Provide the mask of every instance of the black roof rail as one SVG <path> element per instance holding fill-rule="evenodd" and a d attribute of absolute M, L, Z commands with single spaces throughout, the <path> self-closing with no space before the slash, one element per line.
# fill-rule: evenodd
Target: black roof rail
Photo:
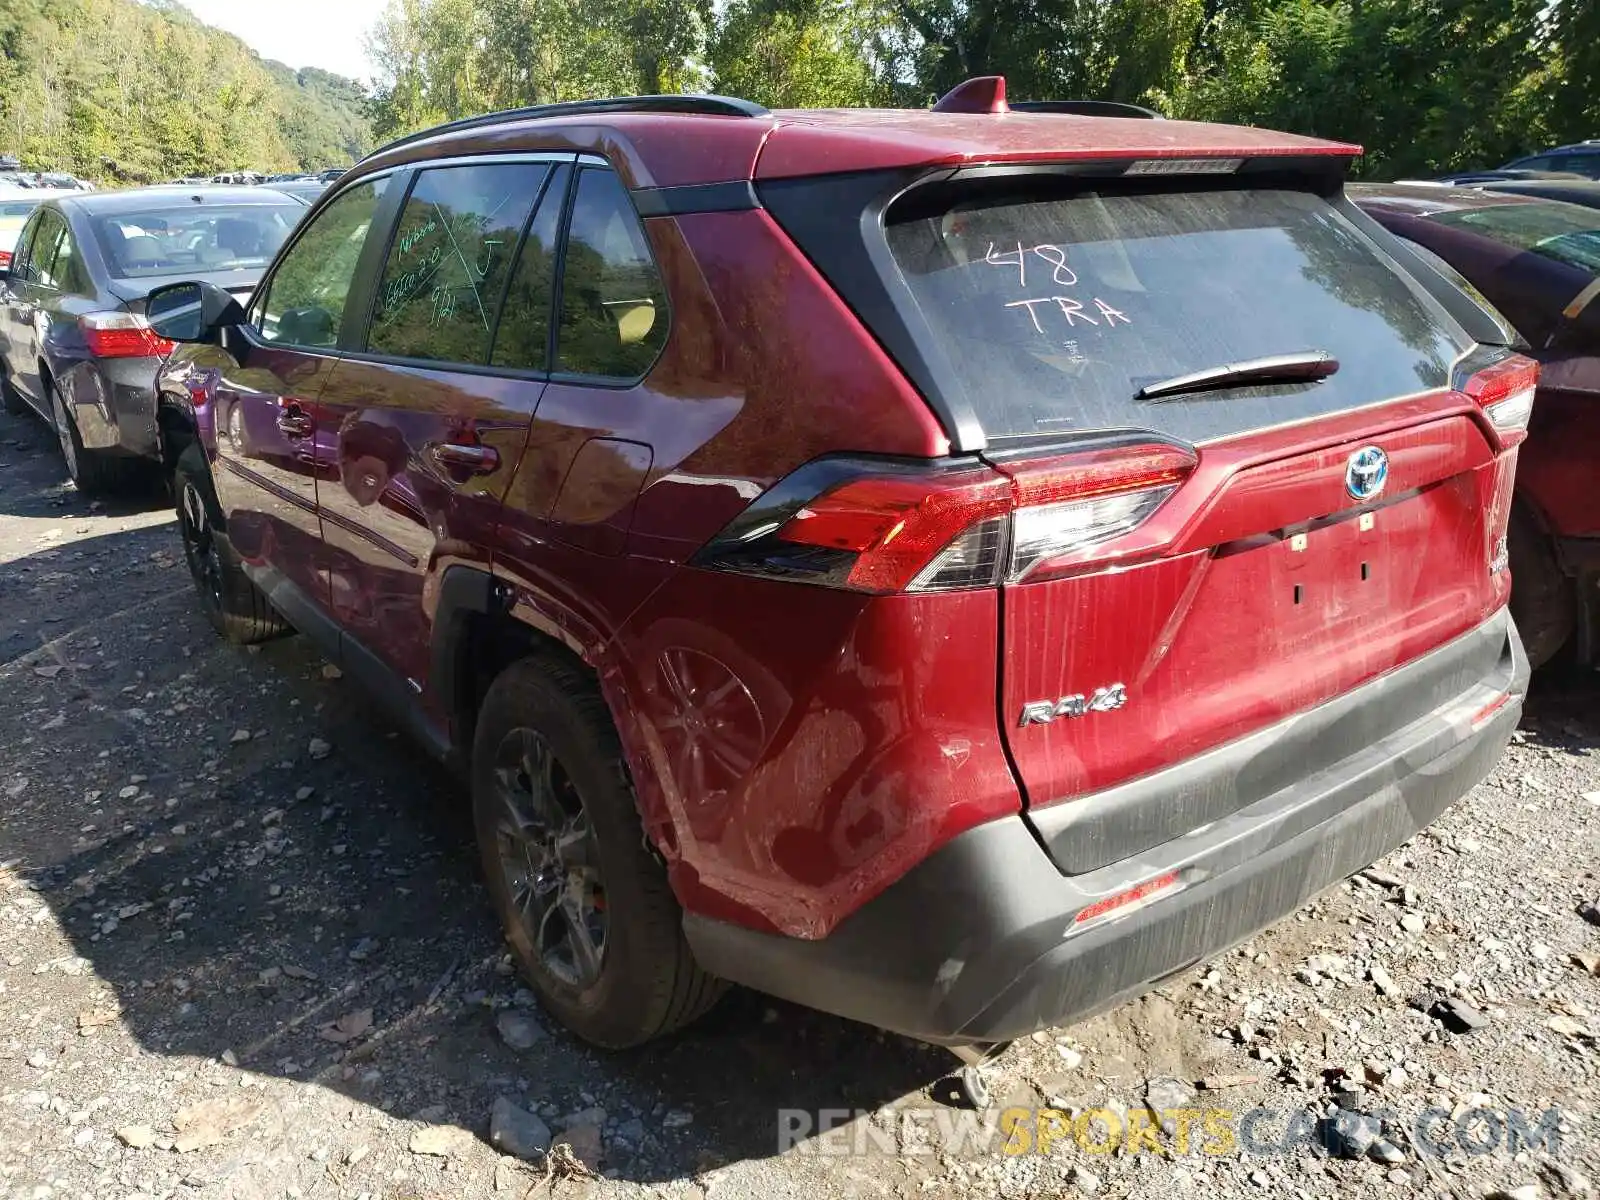
<path fill-rule="evenodd" d="M 713 94 L 667 94 L 643 96 L 616 97 L 536 105 L 488 113 L 441 124 L 402 137 L 377 148 L 375 154 L 439 135 L 496 124 L 507 121 L 611 113 L 669 113 L 757 118 L 770 115 L 769 110 L 751 101 Z"/>
<path fill-rule="evenodd" d="M 1064 100 L 1060 101 L 1012 101 L 1009 106 L 1012 111 L 1050 113 L 1147 119 L 1164 119 L 1161 113 L 1149 108 L 1127 103 L 1099 100 Z"/>

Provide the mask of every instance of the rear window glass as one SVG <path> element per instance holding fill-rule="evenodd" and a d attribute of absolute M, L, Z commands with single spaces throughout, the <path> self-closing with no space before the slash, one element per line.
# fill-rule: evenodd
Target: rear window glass
<path fill-rule="evenodd" d="M 1600 273 L 1600 212 L 1583 206 L 1556 201 L 1541 201 L 1438 213 L 1431 218 L 1435 223 L 1466 229 L 1517 249 L 1531 252 L 1594 273 Z"/>
<path fill-rule="evenodd" d="M 190 205 L 93 216 L 89 224 L 113 275 L 127 278 L 266 267 L 306 209 L 286 198 L 282 205 Z"/>
<path fill-rule="evenodd" d="M 888 243 L 944 360 L 943 372 L 963 390 L 990 438 L 1117 428 L 1151 428 L 1195 442 L 1368 404 L 1447 384 L 1451 363 L 1468 342 L 1463 331 L 1320 196 L 1293 190 L 1196 189 L 1191 188 L 990 195 L 889 218 Z M 1340 361 L 1339 372 L 1320 382 L 1274 383 L 1136 400 L 1140 388 L 1175 377 L 1253 358 L 1322 351 Z"/>

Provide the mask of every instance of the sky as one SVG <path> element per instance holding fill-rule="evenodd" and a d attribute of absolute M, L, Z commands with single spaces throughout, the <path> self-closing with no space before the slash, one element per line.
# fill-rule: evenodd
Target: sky
<path fill-rule="evenodd" d="M 235 34 L 263 56 L 295 68 L 316 67 L 360 80 L 369 80 L 373 72 L 365 53 L 365 37 L 386 6 L 386 0 L 181 0 L 201 21 Z"/>

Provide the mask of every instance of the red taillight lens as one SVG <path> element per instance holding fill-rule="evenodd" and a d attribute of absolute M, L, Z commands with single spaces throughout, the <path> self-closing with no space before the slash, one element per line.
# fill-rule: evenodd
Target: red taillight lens
<path fill-rule="evenodd" d="M 144 318 L 137 314 L 122 312 L 89 313 L 79 319 L 79 325 L 90 352 L 100 358 L 166 357 L 173 351 L 175 343 L 156 335 Z"/>
<path fill-rule="evenodd" d="M 1525 438 L 1533 407 L 1540 371 L 1539 364 L 1533 359 L 1520 355 L 1512 354 L 1469 375 L 1460 389 L 1481 406 L 1505 446 L 1514 445 Z"/>
<path fill-rule="evenodd" d="M 891 592 L 911 588 L 938 554 L 975 524 L 1010 511 L 1012 491 L 1006 480 L 985 469 L 932 478 L 869 478 L 851 481 L 807 504 L 777 532 L 780 540 L 856 554 L 846 579 L 847 585 L 864 591 Z M 978 582 L 992 582 L 995 554 L 986 575 Z M 943 586 L 972 586 L 947 581 Z"/>
<path fill-rule="evenodd" d="M 0 250 L 0 270 L 9 269 L 12 259 L 12 251 Z"/>
<path fill-rule="evenodd" d="M 1103 448 L 1038 460 L 1007 460 L 995 466 L 886 473 L 881 465 L 827 460 L 803 469 L 773 491 L 773 520 L 760 502 L 696 557 L 701 565 L 877 593 L 951 590 L 1048 577 L 1053 564 L 1073 555 L 1071 566 L 1081 565 L 1081 550 L 1131 531 L 1151 515 L 1193 469 L 1198 459 L 1192 451 L 1162 443 Z M 807 480 L 815 475 L 822 483 L 813 493 Z"/>

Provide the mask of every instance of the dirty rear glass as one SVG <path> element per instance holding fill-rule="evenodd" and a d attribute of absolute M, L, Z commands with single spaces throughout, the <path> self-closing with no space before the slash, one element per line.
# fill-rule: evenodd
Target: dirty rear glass
<path fill-rule="evenodd" d="M 889 214 L 888 245 L 943 356 L 951 385 L 964 391 L 989 438 L 1120 428 L 1150 428 L 1194 442 L 1366 405 L 1448 384 L 1450 365 L 1470 341 L 1441 308 L 1391 265 L 1327 200 L 1306 191 L 1223 189 L 1093 190 L 1055 191 L 995 194 Z M 1142 386 L 1241 360 L 1322 350 L 1340 361 L 1340 371 L 1321 382 L 1287 382 L 1138 400 Z"/>

